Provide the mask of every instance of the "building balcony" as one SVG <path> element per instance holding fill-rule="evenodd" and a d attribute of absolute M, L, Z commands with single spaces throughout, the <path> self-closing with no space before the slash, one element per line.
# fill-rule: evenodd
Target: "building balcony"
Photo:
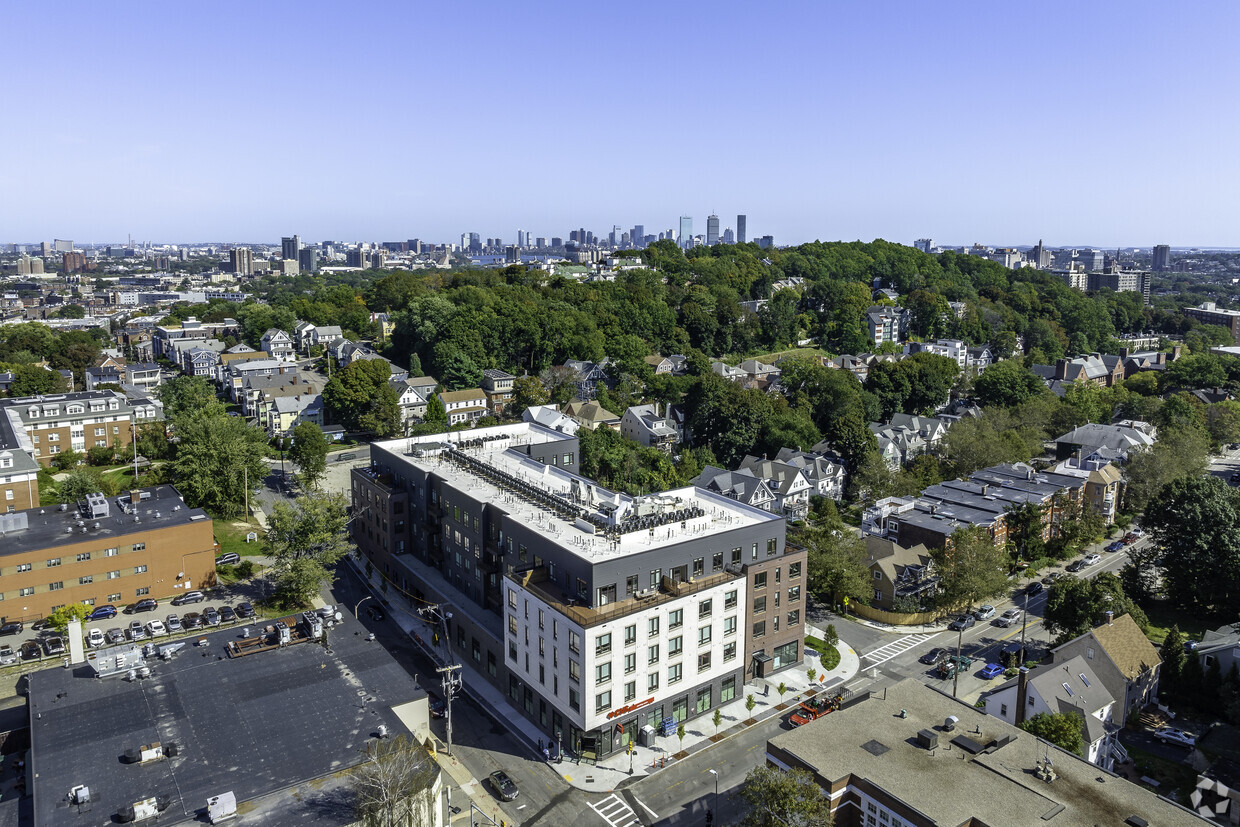
<path fill-rule="evenodd" d="M 685 581 L 677 581 L 664 576 L 659 586 L 603 606 L 590 607 L 581 600 L 568 596 L 558 584 L 550 581 L 546 568 L 541 566 L 522 571 L 509 571 L 508 576 L 554 609 L 582 627 L 586 628 L 650 609 L 733 580 L 743 580 L 745 575 L 726 571 Z"/>

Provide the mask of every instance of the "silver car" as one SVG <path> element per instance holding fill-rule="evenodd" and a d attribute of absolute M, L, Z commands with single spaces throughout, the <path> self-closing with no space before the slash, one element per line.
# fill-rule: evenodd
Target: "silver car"
<path fill-rule="evenodd" d="M 994 607 L 988 604 L 986 604 L 981 606 L 972 613 L 978 621 L 985 621 L 995 616 L 996 611 Z"/>
<path fill-rule="evenodd" d="M 1022 617 L 1022 611 L 1014 608 L 1006 611 L 995 621 L 997 625 L 1004 627 L 1010 627 L 1020 622 Z"/>

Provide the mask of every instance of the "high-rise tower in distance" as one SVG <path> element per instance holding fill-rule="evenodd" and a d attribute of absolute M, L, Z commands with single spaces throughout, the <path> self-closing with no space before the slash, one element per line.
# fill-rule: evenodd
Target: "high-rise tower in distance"
<path fill-rule="evenodd" d="M 707 227 L 706 242 L 708 246 L 713 246 L 719 243 L 719 228 L 720 224 L 718 215 L 712 214 L 707 218 Z"/>
<path fill-rule="evenodd" d="M 693 240 L 692 235 L 692 218 L 689 216 L 681 216 L 679 222 L 679 245 L 685 249 L 692 247 Z"/>
<path fill-rule="evenodd" d="M 293 237 L 282 237 L 282 259 L 294 261 L 299 261 L 299 257 L 301 246 L 300 237 L 295 234 Z"/>
<path fill-rule="evenodd" d="M 736 240 L 737 244 L 747 242 L 746 225 L 747 216 L 743 214 L 737 214 Z"/>
<path fill-rule="evenodd" d="M 1169 256 L 1170 250 L 1169 245 L 1156 245 L 1153 249 L 1153 257 L 1152 270 L 1159 272 L 1166 272 L 1169 268 Z"/>

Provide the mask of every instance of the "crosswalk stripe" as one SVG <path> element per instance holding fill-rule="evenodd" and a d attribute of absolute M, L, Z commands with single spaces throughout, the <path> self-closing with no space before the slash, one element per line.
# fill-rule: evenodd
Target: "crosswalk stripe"
<path fill-rule="evenodd" d="M 861 657 L 861 661 L 871 661 L 865 665 L 868 668 L 877 666 L 935 637 L 937 633 L 932 634 L 923 634 L 907 635 L 867 653 Z"/>
<path fill-rule="evenodd" d="M 635 813 L 618 795 L 614 794 L 600 801 L 591 803 L 590 807 L 611 827 L 640 827 L 640 822 Z"/>

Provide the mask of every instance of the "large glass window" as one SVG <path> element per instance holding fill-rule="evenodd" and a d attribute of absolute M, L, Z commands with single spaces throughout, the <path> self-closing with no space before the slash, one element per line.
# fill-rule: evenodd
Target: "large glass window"
<path fill-rule="evenodd" d="M 711 688 L 705 688 L 697 692 L 695 709 L 698 715 L 707 711 L 711 708 Z"/>

